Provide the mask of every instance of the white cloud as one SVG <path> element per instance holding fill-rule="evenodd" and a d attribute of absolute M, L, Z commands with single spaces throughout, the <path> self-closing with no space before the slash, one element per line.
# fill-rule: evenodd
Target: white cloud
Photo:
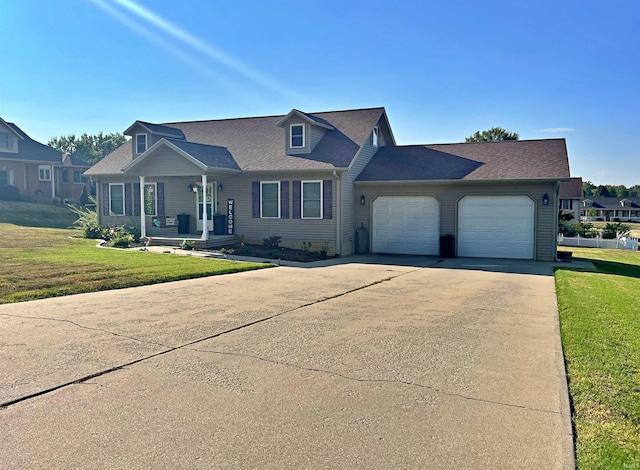
<path fill-rule="evenodd" d="M 556 128 L 547 128 L 535 130 L 535 132 L 548 133 L 556 133 L 571 132 L 575 130 L 572 128 L 558 127 Z"/>

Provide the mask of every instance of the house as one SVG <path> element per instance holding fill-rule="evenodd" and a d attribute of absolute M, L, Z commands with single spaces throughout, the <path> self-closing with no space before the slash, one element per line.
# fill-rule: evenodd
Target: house
<path fill-rule="evenodd" d="M 571 222 L 576 222 L 580 220 L 580 212 L 582 207 L 583 191 L 583 184 L 581 176 L 576 178 L 570 178 L 570 181 L 560 182 L 559 193 L 559 209 L 573 213 L 574 218 Z"/>
<path fill-rule="evenodd" d="M 624 198 L 612 197 L 595 197 L 585 198 L 582 203 L 580 216 L 581 220 L 590 221 L 633 222 L 640 222 L 640 197 L 628 197 Z"/>
<path fill-rule="evenodd" d="M 234 235 L 242 235 L 247 242 L 260 242 L 270 236 L 281 236 L 283 245 L 299 248 L 302 242 L 312 242 L 314 250 L 326 245 L 330 253 L 346 255 L 367 250 L 379 253 L 439 255 L 441 236 L 452 235 L 458 256 L 492 257 L 555 260 L 559 181 L 570 180 L 565 139 L 431 145 L 397 146 L 384 108 L 307 113 L 293 109 L 287 115 L 158 124 L 136 120 L 124 133 L 132 138 L 86 172 L 97 183 L 99 218 L 101 225 L 132 224 L 140 228 L 142 235 L 170 239 L 194 238 L 204 247 L 228 243 Z"/>
<path fill-rule="evenodd" d="M 21 194 L 28 196 L 39 202 L 50 202 L 54 198 L 79 200 L 83 187 L 89 184 L 88 179 L 82 175 L 91 165 L 79 159 L 65 154 L 32 139 L 15 124 L 7 122 L 0 118 L 0 185 L 11 185 L 17 187 Z"/>

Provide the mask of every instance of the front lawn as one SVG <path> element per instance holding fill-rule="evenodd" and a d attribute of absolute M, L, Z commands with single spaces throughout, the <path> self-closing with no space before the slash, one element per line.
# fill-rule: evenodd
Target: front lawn
<path fill-rule="evenodd" d="M 27 202 L 5 201 L 0 200 L 0 223 L 13 224 L 21 226 L 37 227 L 66 228 L 70 227 L 78 218 L 67 206 Z"/>
<path fill-rule="evenodd" d="M 571 266 L 556 271 L 556 284 L 560 314 L 561 333 L 569 383 L 569 390 L 574 410 L 573 420 L 576 434 L 576 454 L 578 469 L 640 468 L 640 253 L 633 251 L 580 248 L 571 247 L 574 258 L 592 261 L 600 272 L 586 272 L 570 271 Z"/>
<path fill-rule="evenodd" d="M 145 252 L 97 248 L 95 240 L 69 238 L 76 232 L 69 230 L 23 227 L 0 223 L 0 304 L 52 297 L 79 293 L 145 285 L 176 280 L 231 273 L 271 266 L 263 263 L 248 263 Z"/>

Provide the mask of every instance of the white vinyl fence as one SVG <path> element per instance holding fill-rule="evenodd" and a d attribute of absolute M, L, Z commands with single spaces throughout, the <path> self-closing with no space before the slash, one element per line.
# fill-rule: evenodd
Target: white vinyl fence
<path fill-rule="evenodd" d="M 604 239 L 599 236 L 592 238 L 586 238 L 578 236 L 576 237 L 567 237 L 560 234 L 558 236 L 558 245 L 563 246 L 586 247 L 606 248 L 613 249 L 634 250 L 638 250 L 638 239 L 631 237 L 622 237 L 615 239 Z"/>

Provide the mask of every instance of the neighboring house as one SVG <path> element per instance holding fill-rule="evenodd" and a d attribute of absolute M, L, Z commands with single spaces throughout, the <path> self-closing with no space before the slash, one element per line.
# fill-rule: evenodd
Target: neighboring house
<path fill-rule="evenodd" d="M 629 197 L 625 198 L 609 197 L 597 197 L 592 197 L 586 198 L 582 201 L 581 214 L 581 220 L 590 221 L 633 222 L 640 222 L 640 197 Z"/>
<path fill-rule="evenodd" d="M 17 187 L 22 194 L 29 196 L 40 202 L 49 202 L 56 197 L 77 200 L 80 196 L 83 186 L 88 185 L 88 179 L 82 175 L 91 165 L 76 158 L 67 155 L 32 139 L 17 126 L 0 118 L 0 185 L 12 185 Z"/>
<path fill-rule="evenodd" d="M 559 181 L 570 180 L 565 139 L 414 146 L 397 146 L 384 107 L 319 113 L 305 113 L 295 109 L 285 115 L 248 118 L 157 124 L 137 121 L 123 133 L 133 138 L 86 172 L 97 182 L 99 221 L 102 225 L 132 224 L 140 228 L 143 235 L 166 238 L 197 238 L 203 246 L 221 245 L 240 234 L 248 242 L 260 242 L 269 236 L 282 236 L 282 245 L 299 248 L 302 242 L 312 242 L 315 250 L 326 244 L 329 252 L 345 255 L 364 250 L 381 253 L 439 255 L 441 235 L 453 235 L 458 256 L 494 257 L 555 260 Z"/>
<path fill-rule="evenodd" d="M 574 215 L 574 219 L 570 222 L 578 222 L 580 219 L 580 212 L 582 207 L 583 193 L 583 184 L 581 176 L 576 178 L 572 178 L 568 181 L 560 183 L 559 194 L 559 209 L 570 212 Z"/>

